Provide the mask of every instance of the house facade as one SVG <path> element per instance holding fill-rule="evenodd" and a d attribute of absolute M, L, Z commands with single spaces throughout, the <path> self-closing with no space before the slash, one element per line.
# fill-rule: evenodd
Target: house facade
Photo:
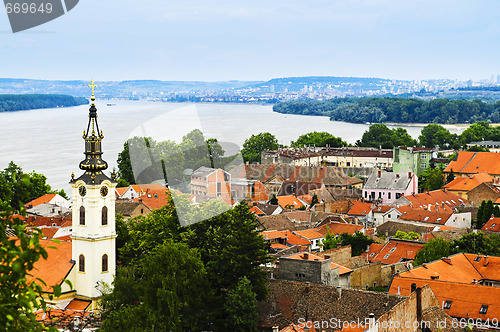
<path fill-rule="evenodd" d="M 362 196 L 366 201 L 375 202 L 381 204 L 388 204 L 393 202 L 403 196 L 418 193 L 418 178 L 415 174 L 410 172 L 406 173 L 396 173 L 377 170 L 379 171 L 372 172 L 366 182 L 362 190 Z"/>
<path fill-rule="evenodd" d="M 425 169 L 430 166 L 431 159 L 437 158 L 437 154 L 436 150 L 414 147 L 394 147 L 394 158 L 393 171 L 397 173 L 405 173 L 409 172 L 414 173 L 418 176 L 422 174 Z"/>

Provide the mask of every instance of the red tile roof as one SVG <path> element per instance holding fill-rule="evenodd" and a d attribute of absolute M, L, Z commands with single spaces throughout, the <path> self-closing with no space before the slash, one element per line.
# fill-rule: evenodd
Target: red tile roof
<path fill-rule="evenodd" d="M 403 261 L 413 260 L 418 251 L 424 247 L 424 243 L 421 243 L 412 241 L 396 239 L 390 239 L 386 244 L 382 245 L 378 244 L 371 244 L 369 250 L 364 252 L 361 256 L 367 259 L 372 262 L 380 262 L 383 264 L 393 264 L 398 262 Z"/>
<path fill-rule="evenodd" d="M 33 200 L 25 204 L 25 207 L 29 207 L 28 206 L 34 207 L 44 203 L 50 203 L 50 201 L 58 194 L 46 194 Z"/>
<path fill-rule="evenodd" d="M 443 204 L 453 207 L 468 203 L 468 201 L 444 189 L 438 190 L 426 192 L 418 194 L 409 195 L 403 196 L 409 201 L 413 208 L 426 208 L 429 204 L 433 206 L 437 204 L 442 207 Z"/>
<path fill-rule="evenodd" d="M 309 240 L 319 239 L 324 237 L 325 236 L 321 233 L 316 230 L 318 229 L 306 229 L 308 230 L 294 231 L 294 233 L 300 236 Z"/>
<path fill-rule="evenodd" d="M 59 229 L 60 228 L 52 227 L 43 227 L 42 229 L 41 227 L 42 234 L 43 232 L 43 237 L 48 239 L 52 239 L 55 234 Z"/>
<path fill-rule="evenodd" d="M 30 216 L 26 219 L 25 223 L 26 227 L 33 227 L 52 226 L 54 225 L 60 227 L 68 222 L 69 222 L 71 226 L 72 219 L 71 218 L 59 217 L 50 217 L 34 216 Z"/>
<path fill-rule="evenodd" d="M 314 323 L 311 321 L 306 322 L 308 323 L 305 322 L 301 324 L 298 324 L 292 323 L 279 331 L 280 332 L 305 332 L 305 329 L 303 328 L 309 328 L 309 331 L 312 332 L 317 332 L 317 331 L 314 327 Z"/>
<path fill-rule="evenodd" d="M 369 214 L 371 210 L 371 204 L 369 203 L 359 202 L 355 202 L 354 204 L 348 212 L 349 215 L 364 215 L 362 216 Z"/>
<path fill-rule="evenodd" d="M 92 302 L 78 299 L 73 299 L 66 307 L 65 309 L 78 310 L 86 310 Z"/>
<path fill-rule="evenodd" d="M 491 231 L 500 232 L 500 218 L 492 217 L 486 223 L 481 229 L 487 231 Z"/>
<path fill-rule="evenodd" d="M 285 245 L 278 243 L 272 243 L 271 246 L 271 248 L 276 249 L 285 249 L 290 248 Z"/>
<path fill-rule="evenodd" d="M 286 242 L 291 245 L 293 246 L 295 245 L 306 246 L 311 245 L 311 242 L 299 236 L 298 236 L 292 232 L 287 230 L 288 231 L 284 231 L 287 238 Z"/>
<path fill-rule="evenodd" d="M 68 275 L 74 264 L 69 262 L 72 258 L 72 242 L 64 242 L 56 243 L 50 240 L 40 240 L 40 244 L 47 250 L 48 256 L 46 260 L 42 258 L 34 264 L 34 268 L 30 272 L 33 276 L 28 278 L 34 282 L 36 278 L 40 278 L 46 282 L 47 286 L 40 285 L 44 291 L 52 292 L 52 286 L 61 284 L 63 280 Z"/>
<path fill-rule="evenodd" d="M 263 237 L 265 240 L 269 240 L 281 238 L 285 238 L 287 237 L 285 232 L 283 231 L 269 230 L 271 231 L 263 231 L 259 233 L 263 236 Z"/>
<path fill-rule="evenodd" d="M 457 156 L 456 159 L 451 161 L 444 171 L 448 173 L 452 171 L 456 174 L 470 174 L 483 173 L 485 172 L 491 175 L 496 175 L 500 174 L 500 154 L 491 152 L 480 152 L 460 151 Z"/>
<path fill-rule="evenodd" d="M 402 215 L 398 217 L 399 219 L 408 221 L 412 221 L 426 223 L 431 224 L 444 225 L 452 215 L 452 212 L 444 213 L 446 212 L 439 212 L 429 211 L 425 209 L 413 209 Z M 449 208 L 448 211 L 452 211 Z"/>
<path fill-rule="evenodd" d="M 71 325 L 74 321 L 75 317 L 78 316 L 82 319 L 87 317 L 91 315 L 91 311 L 73 310 L 49 308 L 48 307 L 46 311 L 40 310 L 35 313 L 37 321 L 42 322 L 47 326 L 49 326 L 55 323 L 62 327 L 63 326 L 67 326 Z"/>
<path fill-rule="evenodd" d="M 352 235 L 357 231 L 361 231 L 364 227 L 365 226 L 359 225 L 350 224 L 335 222 L 330 222 L 330 223 L 323 225 L 317 229 L 317 233 L 318 232 L 324 235 L 325 235 L 329 233 L 337 235 L 345 233 Z"/>
<path fill-rule="evenodd" d="M 480 318 L 483 322 L 488 319 L 490 320 L 494 319 L 498 320 L 500 316 L 500 305 L 498 301 L 500 297 L 500 288 L 468 284 L 462 284 L 447 282 L 436 280 L 429 280 L 413 278 L 403 278 L 397 275 L 393 279 L 389 291 L 390 294 L 400 294 L 404 296 L 410 295 L 411 291 L 411 284 L 415 283 L 418 288 L 428 284 L 442 306 L 447 301 L 451 301 L 451 305 L 449 309 L 443 309 L 449 316 L 476 320 Z M 486 314 L 479 314 L 480 310 L 483 305 L 487 305 L 488 307 Z"/>
<path fill-rule="evenodd" d="M 301 253 L 294 254 L 286 257 L 286 258 L 302 260 L 317 261 L 324 261 L 325 259 L 321 257 L 311 253 L 305 252 L 299 252 Z M 339 275 L 341 275 L 352 272 L 352 270 L 336 263 L 332 262 L 331 265 L 332 269 L 339 267 Z"/>
<path fill-rule="evenodd" d="M 288 206 L 294 209 L 297 209 L 302 207 L 305 205 L 296 197 L 291 195 L 289 196 L 279 196 L 277 197 L 278 201 L 278 203 L 282 208 L 286 208 Z"/>
<path fill-rule="evenodd" d="M 117 197 L 121 197 L 128 188 L 129 187 L 119 187 L 115 189 L 115 193 Z"/>
<path fill-rule="evenodd" d="M 262 210 L 255 206 L 253 206 L 248 210 L 252 213 L 259 215 L 265 215 L 265 214 Z"/>
<path fill-rule="evenodd" d="M 160 208 L 164 206 L 169 204 L 169 200 L 170 194 L 167 190 L 163 189 L 149 189 L 141 196 L 132 200 L 136 202 L 141 202 L 147 207 L 151 210 Z"/>
<path fill-rule="evenodd" d="M 480 173 L 472 176 L 466 177 L 458 177 L 449 183 L 444 186 L 447 190 L 454 191 L 469 191 L 473 189 L 483 182 L 492 182 L 494 178 L 490 175 L 486 173 Z"/>

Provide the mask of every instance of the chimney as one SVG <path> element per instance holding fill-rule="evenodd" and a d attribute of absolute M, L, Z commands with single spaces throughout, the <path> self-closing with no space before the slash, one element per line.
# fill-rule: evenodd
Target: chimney
<path fill-rule="evenodd" d="M 419 324 L 417 325 L 420 326 L 421 326 L 420 322 L 422 321 L 422 288 L 420 287 L 416 289 L 416 296 L 417 294 L 416 303 L 417 310 L 416 315 L 416 319 Z"/>
<path fill-rule="evenodd" d="M 400 176 L 399 173 L 396 173 L 396 179 L 399 179 Z"/>
<path fill-rule="evenodd" d="M 408 172 L 408 178 L 411 179 L 412 177 L 412 173 L 410 172 Z"/>
<path fill-rule="evenodd" d="M 303 255 L 303 259 L 308 260 L 309 258 L 309 253 L 305 252 Z"/>
<path fill-rule="evenodd" d="M 378 173 L 378 178 L 382 177 L 381 176 L 381 170 L 379 170 Z"/>
<path fill-rule="evenodd" d="M 411 286 L 411 293 L 415 292 L 417 288 L 417 284 L 416 283 L 412 283 Z"/>
<path fill-rule="evenodd" d="M 483 266 L 486 267 L 489 263 L 489 256 L 487 255 L 484 256 L 484 261 Z"/>
<path fill-rule="evenodd" d="M 378 330 L 377 328 L 375 316 L 373 313 L 370 313 L 368 319 L 367 318 L 368 324 L 368 332 L 376 332 Z"/>

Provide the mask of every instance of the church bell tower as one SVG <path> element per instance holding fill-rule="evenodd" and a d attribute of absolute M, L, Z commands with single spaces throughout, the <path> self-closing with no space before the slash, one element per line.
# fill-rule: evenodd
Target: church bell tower
<path fill-rule="evenodd" d="M 82 133 L 85 144 L 84 159 L 78 166 L 84 173 L 76 179 L 73 173 L 70 183 L 72 187 L 72 258 L 75 263 L 74 277 L 72 281 L 77 296 L 89 299 L 97 300 L 102 295 L 100 291 L 104 282 L 110 286 L 114 278 L 116 266 L 115 247 L 116 232 L 115 227 L 115 198 L 116 176 L 114 171 L 110 178 L 102 172 L 108 168 L 107 164 L 102 158 L 102 140 L 104 136 L 98 125 L 97 118 L 97 110 L 95 103 L 94 89 L 96 85 L 91 81 L 92 94 L 87 129 Z"/>

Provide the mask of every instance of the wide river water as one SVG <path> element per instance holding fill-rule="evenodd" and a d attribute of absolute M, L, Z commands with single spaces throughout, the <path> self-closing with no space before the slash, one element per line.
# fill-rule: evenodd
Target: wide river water
<path fill-rule="evenodd" d="M 228 142 L 241 147 L 244 141 L 253 134 L 269 132 L 275 135 L 281 144 L 287 145 L 302 134 L 314 131 L 326 131 L 352 144 L 361 138 L 370 125 L 329 121 L 329 117 L 278 114 L 272 111 L 272 105 L 207 103 L 197 104 L 149 102 L 145 101 L 97 101 L 99 127 L 104 132 L 103 149 L 103 159 L 107 161 L 111 169 L 117 165 L 117 157 L 127 139 L 134 136 L 150 136 L 159 140 L 170 139 L 180 142 L 183 135 L 196 128 L 201 129 L 206 138 L 216 138 L 221 142 Z M 4 138 L 0 148 L 0 169 L 4 169 L 12 160 L 26 172 L 34 171 L 44 174 L 53 188 L 63 189 L 70 195 L 68 182 L 73 171 L 77 176 L 81 173 L 77 166 L 82 159 L 84 146 L 82 135 L 88 124 L 88 105 L 69 108 L 59 108 L 0 113 L 0 121 Z M 417 138 L 423 126 L 404 126 L 412 137 Z M 464 128 L 453 127 L 450 131 L 459 134 Z M 108 107 L 108 103 L 115 104 Z"/>

